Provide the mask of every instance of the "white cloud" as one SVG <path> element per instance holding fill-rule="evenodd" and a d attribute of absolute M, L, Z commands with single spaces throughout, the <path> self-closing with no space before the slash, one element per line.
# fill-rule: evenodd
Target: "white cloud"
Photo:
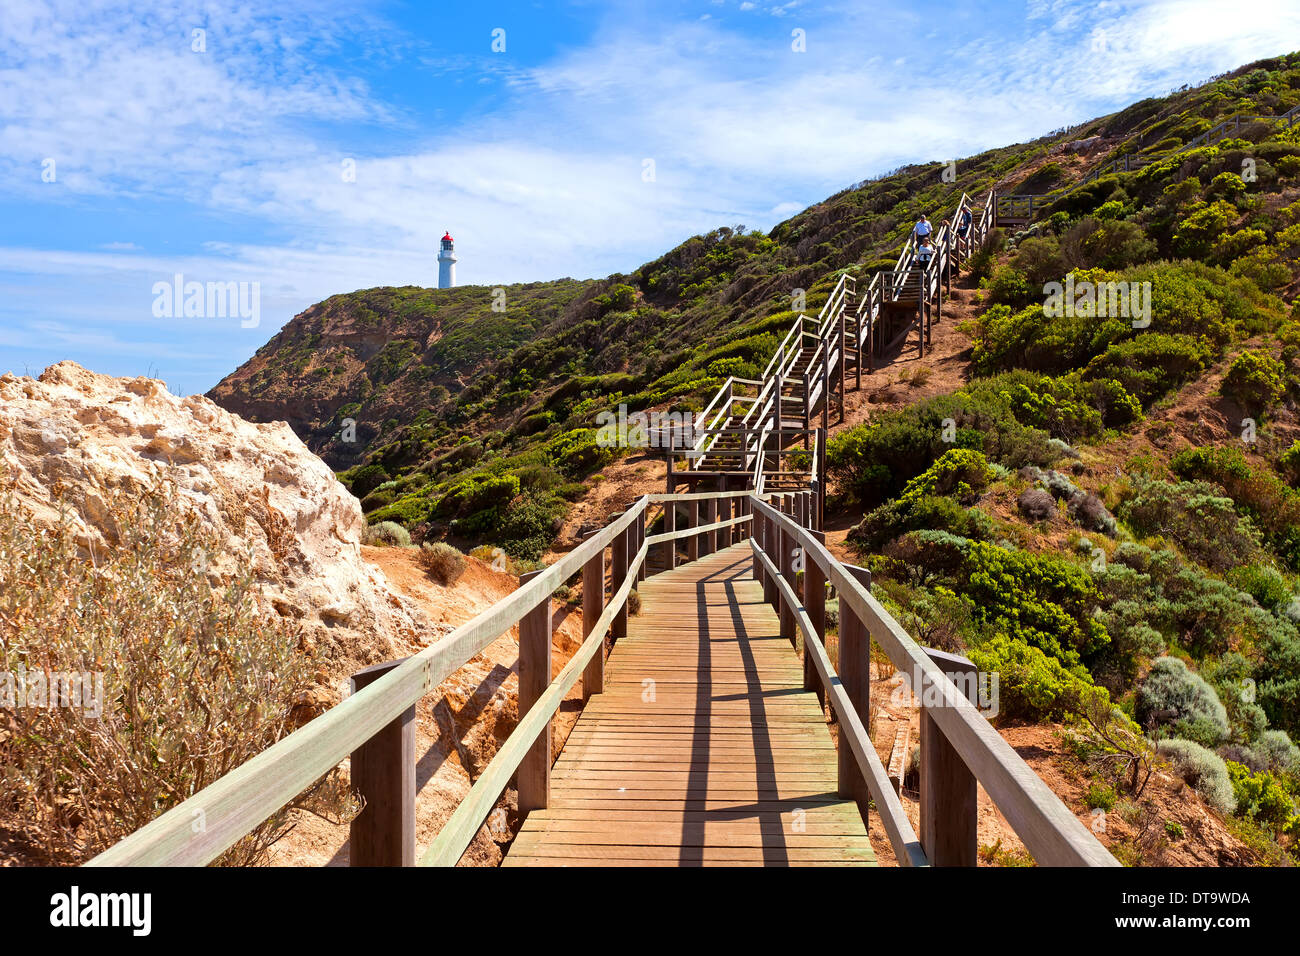
<path fill-rule="evenodd" d="M 0 21 L 0 180 L 38 209 L 53 196 L 72 206 L 88 197 L 169 203 L 181 234 L 204 217 L 237 222 L 236 241 L 187 255 L 158 255 L 156 244 L 125 232 L 87 253 L 74 235 L 63 249 L 0 248 L 8 348 L 29 348 L 58 323 L 60 343 L 82 323 L 86 350 L 104 333 L 129 351 L 133 334 L 180 356 L 190 341 L 213 342 L 212 383 L 235 351 L 246 354 L 296 311 L 329 294 L 375 285 L 432 284 L 436 241 L 445 227 L 456 234 L 461 282 L 490 284 L 631 270 L 697 231 L 739 222 L 765 228 L 848 184 L 904 163 L 945 159 L 1024 139 L 1266 55 L 1300 47 L 1300 9 L 1283 0 L 1255 0 L 1249 13 L 1208 0 L 1087 4 L 1070 0 L 1035 0 L 1014 9 L 1022 24 L 972 19 L 949 3 L 818 10 L 744 2 L 740 11 L 798 14 L 792 24 L 808 31 L 808 54 L 791 53 L 788 29 L 753 17 L 733 18 L 763 29 L 737 33 L 728 6 L 710 21 L 667 22 L 661 9 L 611 12 L 588 41 L 532 68 L 505 57 L 478 62 L 373 22 L 349 0 L 290 0 L 268 14 L 233 0 L 206 0 L 198 20 L 183 0 L 2 0 Z M 255 342 L 150 335 L 149 287 L 178 270 L 201 279 L 262 281 L 264 322 Z M 424 131 L 355 77 L 320 65 L 338 51 L 421 70 L 436 100 L 490 77 L 500 92 L 493 112 Z M 40 182 L 40 160 L 57 157 L 59 191 Z M 190 29 L 207 29 L 207 54 L 190 52 Z M 939 15 L 952 18 L 952 31 L 922 41 Z M 356 159 L 356 183 L 343 182 L 342 159 Z M 644 158 L 655 159 L 656 182 L 641 180 Z M 1105 50 L 1091 50 L 1092 29 L 1104 31 Z"/>

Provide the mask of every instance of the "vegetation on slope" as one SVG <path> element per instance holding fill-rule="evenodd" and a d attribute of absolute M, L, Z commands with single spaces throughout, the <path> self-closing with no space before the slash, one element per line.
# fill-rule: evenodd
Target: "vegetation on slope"
<path fill-rule="evenodd" d="M 1280 115 L 1300 103 L 1300 55 L 1257 63 L 1209 83 L 1031 142 L 959 162 L 956 182 L 944 182 L 938 165 L 914 166 L 843 191 L 761 235 L 738 226 L 695 237 L 628 276 L 518 286 L 498 290 L 377 289 L 332 298 L 299 316 L 213 396 L 252 418 L 287 418 L 362 500 L 371 522 L 395 521 L 426 539 L 453 530 L 532 558 L 551 541 L 565 507 L 616 451 L 595 444 L 595 415 L 610 408 L 697 407 L 725 376 L 759 372 L 792 318 L 799 289 L 813 313 L 843 270 L 864 278 L 890 265 L 913 220 L 989 188 L 1046 194 L 1106 160 L 1137 153 L 1148 165 L 1053 194 L 1039 222 L 1011 238 L 999 236 L 971 264 L 984 279 L 984 310 L 971 325 L 973 380 L 957 392 L 928 399 L 837 436 L 829 456 L 843 504 L 864 515 L 851 538 L 875 570 L 880 596 L 928 643 L 962 652 L 1001 677 L 1004 716 L 1076 720 L 1076 750 L 1098 772 L 1098 789 L 1139 797 L 1157 748 L 1271 860 L 1296 848 L 1300 713 L 1300 555 L 1295 534 L 1300 468 L 1300 327 L 1294 299 L 1300 274 L 1300 128 L 1257 122 L 1214 144 L 1173 152 L 1235 113 Z M 1099 312 L 1096 301 L 1050 316 L 1043 303 L 1049 282 L 1150 285 L 1150 322 Z M 1173 414 L 1181 395 L 1207 391 L 1232 428 L 1206 429 Z M 343 442 L 348 421 L 356 422 L 356 442 Z"/>
<path fill-rule="evenodd" d="M 1236 815 L 1239 832 L 1271 858 L 1300 855 L 1300 752 L 1292 742 L 1300 733 L 1300 415 L 1300 256 L 1300 128 L 1258 122 L 1234 139 L 1168 154 L 1232 113 L 1282 113 L 1300 103 L 1300 55 L 1255 65 L 1169 99 L 1144 101 L 1095 126 L 1116 156 L 1137 151 L 1154 160 L 1135 172 L 1107 175 L 1062 196 L 984 265 L 983 311 L 970 325 L 973 379 L 966 387 L 875 418 L 833 439 L 828 462 L 845 505 L 864 513 L 849 538 L 876 573 L 878 592 L 918 636 L 1000 674 L 1003 716 L 1076 721 L 1078 746 L 1104 786 L 1138 799 L 1156 746 L 1216 810 Z M 1083 301 L 1073 313 L 1046 309 L 1051 284 L 1112 283 L 1151 289 L 1149 323 Z M 1211 409 L 1224 424 L 1216 430 L 1196 419 Z M 1031 176 L 1021 188 L 1047 187 Z"/>

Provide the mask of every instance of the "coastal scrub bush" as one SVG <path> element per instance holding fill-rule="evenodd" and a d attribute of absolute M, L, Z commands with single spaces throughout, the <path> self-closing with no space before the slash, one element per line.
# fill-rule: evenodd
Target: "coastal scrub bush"
<path fill-rule="evenodd" d="M 423 542 L 418 557 L 418 561 L 421 567 L 442 585 L 450 585 L 464 570 L 466 563 L 464 555 L 453 546 L 445 542 Z"/>
<path fill-rule="evenodd" d="M 1285 379 L 1286 370 L 1282 363 L 1270 355 L 1256 351 L 1245 351 L 1236 357 L 1225 375 L 1221 388 L 1223 394 L 1232 398 L 1250 413 L 1261 414 L 1275 407 L 1281 399 L 1286 390 Z"/>
<path fill-rule="evenodd" d="M 220 578 L 204 571 L 222 546 L 174 486 L 163 483 L 104 492 L 106 512 L 117 531 L 109 547 L 84 549 L 80 523 L 66 502 L 55 500 L 60 516 L 53 527 L 43 526 L 16 503 L 9 484 L 0 489 L 0 701 L 9 692 L 2 675 L 25 674 L 27 706 L 5 701 L 5 729 L 0 732 L 0 825 L 56 862 L 79 863 L 104 850 L 269 747 L 292 729 L 295 709 L 310 691 L 313 667 L 296 626 L 269 609 L 245 562 Z M 269 846 L 286 832 L 291 820 L 286 807 L 232 846 L 217 861 L 228 866 L 265 862 Z M 337 813 L 350 812 L 350 799 L 332 774 L 294 803 Z M 60 706 L 33 704 L 32 691 L 39 686 L 53 694 L 58 674 Z"/>
<path fill-rule="evenodd" d="M 907 534 L 887 553 L 949 579 L 949 586 L 971 602 L 973 621 L 989 633 L 1001 633 L 1040 650 L 1068 668 L 1080 665 L 1083 658 L 1098 652 L 1110 642 L 1106 629 L 1093 615 L 1099 596 L 1090 574 L 1076 564 L 1057 557 L 1006 548 L 987 542 L 970 540 L 940 531 L 918 531 Z"/>
<path fill-rule="evenodd" d="M 998 674 L 999 713 L 1009 717 L 1035 721 L 1060 719 L 1069 713 L 1078 711 L 1085 694 L 1093 689 L 1090 682 L 1064 667 L 1060 661 L 1037 648 L 1000 633 L 979 646 L 968 649 L 967 654 L 981 672 Z"/>
<path fill-rule="evenodd" d="M 1292 795 L 1277 777 L 1269 771 L 1253 772 L 1242 764 L 1227 760 L 1226 766 L 1230 779 L 1236 804 L 1236 814 L 1264 825 L 1276 836 L 1285 833 L 1300 834 L 1300 820 L 1297 816 L 1295 803 Z"/>
<path fill-rule="evenodd" d="M 1190 557 L 1209 567 L 1223 571 L 1241 561 L 1254 560 L 1262 550 L 1260 536 L 1250 521 L 1238 515 L 1231 499 L 1220 494 L 1217 486 L 1201 481 L 1175 483 L 1138 476 L 1133 479 L 1133 493 L 1119 508 L 1119 516 L 1140 534 L 1165 536 L 1176 542 Z"/>
<path fill-rule="evenodd" d="M 1268 469 L 1250 463 L 1239 448 L 1228 446 L 1184 449 L 1173 457 L 1170 468 L 1181 478 L 1208 481 L 1222 487 L 1228 496 L 1262 531 L 1269 547 L 1293 570 L 1300 570 L 1300 495 Z"/>
<path fill-rule="evenodd" d="M 1138 689 L 1135 704 L 1135 716 L 1143 725 L 1170 728 L 1172 735 L 1196 740 L 1206 746 L 1212 746 L 1229 737 L 1229 726 L 1226 710 L 1213 688 L 1199 675 L 1191 671 L 1179 658 L 1161 657 L 1156 660 L 1146 678 Z"/>
<path fill-rule="evenodd" d="M 375 546 L 387 546 L 408 547 L 411 543 L 410 535 L 406 528 L 392 521 L 381 521 L 367 527 L 363 533 L 363 544 Z"/>
<path fill-rule="evenodd" d="M 1237 805 L 1231 778 L 1224 760 L 1212 751 L 1193 741 L 1173 738 L 1158 741 L 1158 753 L 1169 760 L 1182 778 L 1197 791 L 1207 804 L 1222 814 L 1232 813 Z"/>

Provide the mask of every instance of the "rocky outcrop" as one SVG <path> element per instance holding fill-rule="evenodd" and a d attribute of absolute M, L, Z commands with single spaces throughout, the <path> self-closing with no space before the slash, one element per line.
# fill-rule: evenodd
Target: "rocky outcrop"
<path fill-rule="evenodd" d="M 88 551 L 113 547 L 119 535 L 105 497 L 109 489 L 133 489 L 166 478 L 190 503 L 219 542 L 206 573 L 218 579 L 237 568 L 251 567 L 270 608 L 301 623 L 307 647 L 320 664 L 315 704 L 323 707 L 338 698 L 341 680 L 367 664 L 405 655 L 443 636 L 448 626 L 433 624 L 419 608 L 391 588 L 383 574 L 361 556 L 361 538 L 365 523 L 358 501 L 284 423 L 252 424 L 201 396 L 175 397 L 157 380 L 116 378 L 91 372 L 71 361 L 49 367 L 38 379 L 0 375 L 0 462 L 16 484 L 18 499 L 42 520 L 56 521 L 52 489 L 73 506 L 80 539 Z"/>

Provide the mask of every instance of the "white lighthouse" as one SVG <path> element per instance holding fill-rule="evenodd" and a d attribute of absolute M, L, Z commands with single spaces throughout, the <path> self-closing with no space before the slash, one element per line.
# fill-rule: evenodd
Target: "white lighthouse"
<path fill-rule="evenodd" d="M 454 254 L 454 243 L 449 231 L 442 236 L 440 252 L 437 259 L 439 265 L 438 288 L 450 288 L 455 286 L 455 264 L 458 260 Z"/>

